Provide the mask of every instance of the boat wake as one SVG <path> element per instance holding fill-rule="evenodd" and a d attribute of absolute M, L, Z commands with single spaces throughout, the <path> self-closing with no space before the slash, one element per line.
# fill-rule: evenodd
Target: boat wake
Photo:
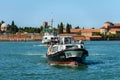
<path fill-rule="evenodd" d="M 91 56 L 105 56 L 107 54 L 95 53 L 91 54 L 93 53 L 89 54 Z"/>
<path fill-rule="evenodd" d="M 41 60 L 43 61 L 40 61 L 36 64 L 38 65 L 42 65 L 47 63 L 47 61 L 45 60 Z"/>
<path fill-rule="evenodd" d="M 75 65 L 77 66 L 69 65 L 62 65 L 50 64 L 50 66 L 61 69 L 64 68 L 77 69 L 81 69 L 82 70 L 88 68 L 88 66 L 84 64 L 78 65 L 80 66 Z"/>
<path fill-rule="evenodd" d="M 46 46 L 48 45 L 44 45 L 40 44 L 41 45 L 32 45 L 35 46 Z"/>
<path fill-rule="evenodd" d="M 102 61 L 97 60 L 99 61 L 87 60 L 86 60 L 85 64 L 87 65 L 91 65 L 100 64 L 104 64 L 104 62 Z"/>
<path fill-rule="evenodd" d="M 26 53 L 28 54 L 24 54 L 22 55 L 33 56 L 40 56 L 44 58 L 46 57 L 46 55 L 42 53 L 37 54 L 39 53 Z"/>

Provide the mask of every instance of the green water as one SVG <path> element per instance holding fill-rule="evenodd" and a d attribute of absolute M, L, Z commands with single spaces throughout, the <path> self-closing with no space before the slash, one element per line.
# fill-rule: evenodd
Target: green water
<path fill-rule="evenodd" d="M 0 80 L 120 80 L 120 41 L 87 41 L 89 42 L 85 42 L 86 49 L 89 51 L 89 55 L 86 59 L 86 65 L 82 65 L 76 68 L 69 67 L 57 66 L 48 65 L 47 60 L 45 54 L 47 50 L 47 47 L 42 45 L 41 46 L 41 42 L 0 42 Z"/>

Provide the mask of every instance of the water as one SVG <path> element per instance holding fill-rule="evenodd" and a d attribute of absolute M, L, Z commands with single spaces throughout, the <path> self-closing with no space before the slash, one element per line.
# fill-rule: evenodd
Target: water
<path fill-rule="evenodd" d="M 89 51 L 89 55 L 86 60 L 86 65 L 81 65 L 81 66 L 76 68 L 59 66 L 52 66 L 47 64 L 47 60 L 45 55 L 47 48 L 46 46 L 42 46 L 40 42 L 0 42 L 0 80 L 120 80 L 120 42 L 118 41 L 87 41 L 89 42 L 85 42 L 85 45 L 88 51 Z"/>

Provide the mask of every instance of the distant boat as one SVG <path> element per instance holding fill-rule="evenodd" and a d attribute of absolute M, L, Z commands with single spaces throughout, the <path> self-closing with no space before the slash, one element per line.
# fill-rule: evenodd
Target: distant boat
<path fill-rule="evenodd" d="M 53 30 L 55 29 L 54 28 L 50 28 L 50 29 L 47 28 L 45 33 L 44 34 L 44 35 L 42 39 L 42 44 L 49 44 L 53 38 L 56 42 L 58 39 L 57 32 Z"/>
<path fill-rule="evenodd" d="M 59 39 L 60 40 L 59 43 L 52 45 L 51 44 L 48 48 L 48 51 L 46 55 L 48 59 L 48 63 L 50 64 L 61 65 L 76 66 L 81 65 L 79 64 L 84 64 L 85 60 L 88 55 L 88 51 L 85 49 L 84 44 L 79 43 L 75 43 L 73 37 L 71 36 L 60 36 Z"/>

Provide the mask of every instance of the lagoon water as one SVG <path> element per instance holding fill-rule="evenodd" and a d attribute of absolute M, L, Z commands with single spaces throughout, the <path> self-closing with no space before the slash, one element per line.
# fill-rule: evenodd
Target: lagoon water
<path fill-rule="evenodd" d="M 86 65 L 82 65 L 76 68 L 59 66 L 48 65 L 47 62 L 46 56 L 45 55 L 48 47 L 41 45 L 41 42 L 0 42 L 0 80 L 120 80 L 120 41 L 86 41 L 85 44 L 86 48 L 89 52 L 89 56 L 86 59 Z"/>

